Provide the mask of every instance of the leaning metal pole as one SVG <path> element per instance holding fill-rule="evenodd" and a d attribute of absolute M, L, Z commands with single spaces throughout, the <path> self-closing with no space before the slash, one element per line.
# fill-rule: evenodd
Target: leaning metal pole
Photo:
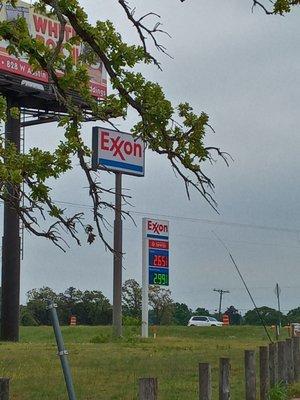
<path fill-rule="evenodd" d="M 122 174 L 119 172 L 115 172 L 115 210 L 114 233 L 114 247 L 113 270 L 113 327 L 114 335 L 118 337 L 122 337 L 122 214 L 121 216 L 122 208 Z"/>
<path fill-rule="evenodd" d="M 56 309 L 56 305 L 50 300 L 48 307 L 51 317 L 54 332 L 57 344 L 58 351 L 64 376 L 68 394 L 69 400 L 76 400 L 76 396 L 75 394 L 71 372 L 67 357 L 68 353 L 64 346 L 64 343 L 60 327 Z"/>
<path fill-rule="evenodd" d="M 2 246 L 2 275 L 1 314 L 1 340 L 8 341 L 19 341 L 19 309 L 20 287 L 20 236 L 19 232 L 20 226 L 20 221 L 17 212 L 10 205 L 13 198 L 18 200 L 19 192 L 17 188 L 7 184 L 6 188 L 7 192 L 7 199 L 4 203 L 4 216 Z M 10 113 L 13 107 L 20 111 L 18 102 L 13 97 L 7 96 L 7 120 L 5 128 L 5 137 L 6 147 L 9 143 L 13 143 L 16 147 L 17 151 L 20 151 L 20 116 Z"/>

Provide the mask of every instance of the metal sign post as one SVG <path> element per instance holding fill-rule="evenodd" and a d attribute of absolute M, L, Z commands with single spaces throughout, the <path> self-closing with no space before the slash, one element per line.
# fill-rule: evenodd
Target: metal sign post
<path fill-rule="evenodd" d="M 155 220 L 143 218 L 142 225 L 142 337 L 147 338 L 148 336 L 148 286 L 150 285 L 169 286 L 169 222 L 167 221 Z"/>
<path fill-rule="evenodd" d="M 68 396 L 69 400 L 76 400 L 76 397 L 73 385 L 73 382 L 70 368 L 67 355 L 68 355 L 68 351 L 65 348 L 62 333 L 60 327 L 58 318 L 56 310 L 56 305 L 50 300 L 48 307 L 51 316 L 52 324 L 57 344 L 58 351 L 65 380 Z"/>
<path fill-rule="evenodd" d="M 139 139 L 135 139 L 131 134 L 99 127 L 93 127 L 92 147 L 93 151 L 92 161 L 92 165 L 95 170 L 100 169 L 107 171 L 111 171 L 115 173 L 115 210 L 114 233 L 113 277 L 113 325 L 114 335 L 118 337 L 122 336 L 122 260 L 123 256 L 122 245 L 122 174 L 138 176 L 144 176 L 144 143 Z"/>

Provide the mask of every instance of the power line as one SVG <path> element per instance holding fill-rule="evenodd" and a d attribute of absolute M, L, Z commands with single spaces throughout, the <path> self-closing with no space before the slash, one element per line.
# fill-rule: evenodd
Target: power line
<path fill-rule="evenodd" d="M 265 225 L 261 225 L 241 223 L 229 221 L 219 221 L 201 218 L 180 216 L 176 215 L 155 213 L 153 212 L 148 212 L 132 210 L 129 213 L 138 215 L 153 216 L 171 219 L 175 219 L 195 222 L 199 222 L 209 224 L 230 226 L 235 227 L 255 229 L 263 230 L 284 232 L 295 233 L 300 234 L 300 229 L 284 227 L 277 227 Z M 75 207 L 82 207 L 92 209 L 92 206 L 87 204 L 70 202 L 64 201 L 55 201 L 59 204 L 63 204 Z"/>
<path fill-rule="evenodd" d="M 214 232 L 211 232 L 214 234 L 221 244 L 225 249 L 229 256 L 238 274 L 241 279 L 250 298 L 254 306 L 258 316 L 261 321 L 264 328 L 266 334 L 271 343 L 272 342 L 273 342 L 267 329 L 263 317 L 258 308 L 250 291 L 242 274 L 241 273 L 239 268 L 230 251 L 227 246 L 221 238 Z"/>

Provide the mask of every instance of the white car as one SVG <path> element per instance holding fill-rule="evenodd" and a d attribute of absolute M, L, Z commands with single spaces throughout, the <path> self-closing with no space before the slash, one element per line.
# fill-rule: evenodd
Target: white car
<path fill-rule="evenodd" d="M 223 324 L 223 323 L 212 317 L 206 316 L 194 316 L 192 317 L 191 317 L 188 323 L 188 326 L 222 326 Z"/>

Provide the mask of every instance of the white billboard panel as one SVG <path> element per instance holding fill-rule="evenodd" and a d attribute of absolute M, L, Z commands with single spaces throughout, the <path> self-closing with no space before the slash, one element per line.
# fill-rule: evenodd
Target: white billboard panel
<path fill-rule="evenodd" d="M 32 37 L 41 41 L 51 48 L 54 48 L 59 38 L 60 28 L 60 23 L 56 20 L 47 17 L 34 11 L 34 7 L 23 1 L 19 1 L 15 7 L 4 2 L 0 5 L 0 21 L 13 20 L 20 16 L 24 17 L 27 21 L 29 32 Z M 50 83 L 46 72 L 42 70 L 33 72 L 31 67 L 28 63 L 27 59 L 25 55 L 19 58 L 9 54 L 6 49 L 9 42 L 0 39 L 0 74 L 3 72 L 19 76 L 31 81 L 41 82 L 41 85 Z M 106 72 L 101 61 L 97 65 L 89 66 L 88 71 L 90 78 L 90 88 L 93 96 L 99 98 L 104 98 L 107 93 L 107 81 Z M 84 46 L 73 46 L 72 51 L 72 56 L 75 64 L 79 57 L 84 51 Z M 65 30 L 65 42 L 76 34 L 71 25 L 67 24 Z M 58 70 L 57 75 L 62 75 Z M 38 89 L 42 90 L 43 86 Z"/>

